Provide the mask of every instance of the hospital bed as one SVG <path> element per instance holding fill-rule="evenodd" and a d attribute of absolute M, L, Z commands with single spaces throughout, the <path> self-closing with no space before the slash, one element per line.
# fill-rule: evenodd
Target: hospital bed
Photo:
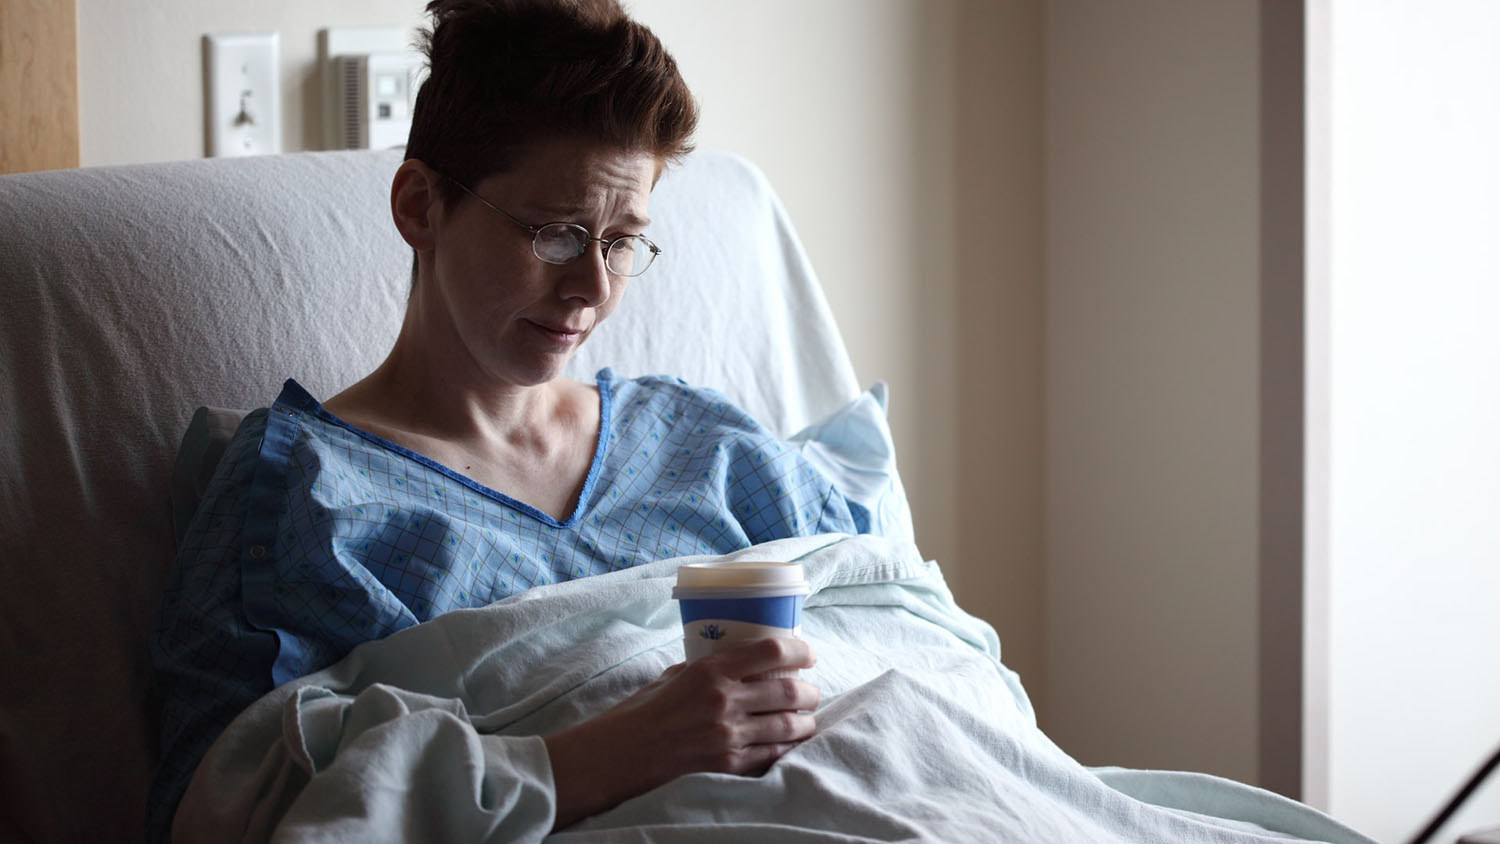
<path fill-rule="evenodd" d="M 5 650 L 0 715 L 0 840 L 132 840 L 140 837 L 158 730 L 146 644 L 175 542 L 174 526 L 189 515 L 239 414 L 270 402 L 287 376 L 326 398 L 374 368 L 394 340 L 410 285 L 411 254 L 391 225 L 386 196 L 399 153 L 360 151 L 120 166 L 0 177 L 0 556 L 0 640 Z M 653 196 L 651 235 L 666 252 L 569 366 L 576 378 L 609 364 L 624 375 L 667 373 L 717 388 L 806 452 L 878 490 L 893 522 L 910 526 L 887 432 L 879 424 L 864 432 L 814 426 L 862 401 L 884 402 L 881 389 L 863 393 L 811 268 L 771 187 L 754 167 L 731 155 L 700 152 L 665 177 Z M 960 699 L 1005 710 L 996 742 L 1010 729 L 1049 754 L 1018 684 L 1001 663 L 992 630 L 954 608 L 937 569 L 906 546 L 824 545 L 775 548 L 774 552 L 803 558 L 881 556 L 885 581 L 857 583 L 828 566 L 826 615 L 856 614 L 847 601 L 880 600 L 923 623 L 912 642 L 942 641 L 960 653 L 974 680 L 940 694 L 934 712 Z M 1097 805 L 1033 829 L 1113 828 L 1120 817 L 1157 818 L 1186 840 L 1221 828 L 1192 826 L 1205 804 L 1252 840 L 1264 826 L 1340 842 L 1362 839 L 1291 801 L 1209 782 L 1118 771 L 1079 772 L 1056 750 L 1061 790 L 1098 778 Z M 1031 785 L 986 775 L 979 801 L 960 782 L 942 783 L 996 831 L 1046 800 L 1015 797 Z M 691 782 L 779 829 L 786 840 L 825 840 L 812 819 L 796 832 L 793 815 L 817 806 L 753 809 L 745 783 Z M 823 678 L 874 708 L 918 670 L 872 661 L 865 674 Z M 621 818 L 661 840 L 701 834 L 700 821 L 657 817 L 657 806 L 635 805 Z M 641 621 L 642 647 L 669 661 L 681 642 Z M 839 654 L 836 631 L 810 608 L 808 627 Z M 865 827 L 873 839 L 915 820 Z M 828 745 L 830 765 L 853 753 L 847 746 Z M 617 585 L 650 594 L 649 578 Z M 964 755 L 1003 756 L 991 746 Z M 848 649 L 850 667 L 866 658 Z"/>
<path fill-rule="evenodd" d="M 0 489 L 0 554 L 5 561 L 0 626 L 5 652 L 0 738 L 5 794 L 0 840 L 79 838 L 138 829 L 156 745 L 146 640 L 174 548 L 172 483 L 178 446 L 199 405 L 238 410 L 268 405 L 288 376 L 325 398 L 375 368 L 396 336 L 410 284 L 411 254 L 390 222 L 387 195 L 399 152 L 348 152 L 180 162 L 38 173 L 0 178 Z M 730 156 L 702 154 L 666 177 L 653 196 L 654 236 L 667 254 L 631 288 L 627 303 L 584 347 L 569 372 L 585 376 L 608 364 L 624 374 L 669 373 L 722 390 L 779 433 L 790 434 L 861 392 L 825 302 L 774 194 L 757 170 Z M 193 438 L 176 478 L 179 507 L 212 470 L 211 453 L 233 429 L 237 415 L 217 411 L 200 418 L 206 436 Z"/>

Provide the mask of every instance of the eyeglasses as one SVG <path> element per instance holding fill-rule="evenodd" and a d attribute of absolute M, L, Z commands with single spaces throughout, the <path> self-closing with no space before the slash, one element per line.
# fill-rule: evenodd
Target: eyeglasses
<path fill-rule="evenodd" d="M 605 258 L 606 268 L 613 274 L 624 277 L 635 277 L 645 272 L 662 250 L 649 239 L 641 235 L 629 235 L 611 239 L 592 237 L 586 228 L 575 223 L 556 222 L 535 226 L 524 223 L 491 203 L 457 180 L 442 176 L 484 205 L 533 235 L 532 251 L 537 258 L 547 263 L 558 265 L 565 264 L 584 254 L 591 243 L 600 242 Z"/>

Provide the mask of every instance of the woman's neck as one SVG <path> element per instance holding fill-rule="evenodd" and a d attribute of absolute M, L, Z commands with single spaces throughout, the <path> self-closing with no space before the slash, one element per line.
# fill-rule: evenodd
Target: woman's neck
<path fill-rule="evenodd" d="M 327 409 L 347 422 L 396 443 L 564 521 L 575 510 L 595 453 L 601 429 L 601 399 L 595 388 L 559 377 L 537 385 L 473 385 L 399 355 L 399 346 L 376 371 L 324 404 Z"/>
<path fill-rule="evenodd" d="M 375 416 L 385 424 L 435 438 L 456 441 L 522 442 L 536 439 L 540 433 L 555 429 L 558 416 L 575 416 L 579 391 L 588 391 L 588 386 L 559 377 L 536 385 L 519 385 L 480 377 L 471 366 L 439 364 L 413 344 L 398 342 L 388 357 L 374 372 L 328 402 L 328 410 L 342 416 L 338 408 L 357 409 L 360 416 Z"/>

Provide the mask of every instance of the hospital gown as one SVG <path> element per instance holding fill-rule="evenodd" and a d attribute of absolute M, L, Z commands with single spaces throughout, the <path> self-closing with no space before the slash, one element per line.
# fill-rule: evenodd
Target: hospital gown
<path fill-rule="evenodd" d="M 455 609 L 482 606 L 530 588 L 680 555 L 729 553 L 771 539 L 828 532 L 868 533 L 870 513 L 838 492 L 822 474 L 720 394 L 662 377 L 624 379 L 605 368 L 598 375 L 602 431 L 576 510 L 562 522 L 402 447 L 343 423 L 291 380 L 273 405 L 248 416 L 228 446 L 184 539 L 166 590 L 151 649 L 163 702 L 162 761 L 153 784 L 148 822 L 153 839 L 165 838 L 173 812 L 201 756 L 237 713 L 273 687 L 331 664 L 355 647 Z"/>

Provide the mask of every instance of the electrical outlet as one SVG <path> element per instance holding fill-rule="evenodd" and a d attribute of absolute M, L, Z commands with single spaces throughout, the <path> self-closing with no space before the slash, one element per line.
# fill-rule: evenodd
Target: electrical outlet
<path fill-rule="evenodd" d="M 348 148 L 346 113 L 347 104 L 340 95 L 342 75 L 336 61 L 341 57 L 380 53 L 399 53 L 410 49 L 411 33 L 399 27 L 383 26 L 361 27 L 329 27 L 318 32 L 318 64 L 322 80 L 323 148 L 328 150 Z"/>
<path fill-rule="evenodd" d="M 204 63 L 206 102 L 206 146 L 209 157 L 223 157 L 279 153 L 281 149 L 279 75 L 279 38 L 276 32 L 263 33 L 213 34 L 204 36 Z"/>

